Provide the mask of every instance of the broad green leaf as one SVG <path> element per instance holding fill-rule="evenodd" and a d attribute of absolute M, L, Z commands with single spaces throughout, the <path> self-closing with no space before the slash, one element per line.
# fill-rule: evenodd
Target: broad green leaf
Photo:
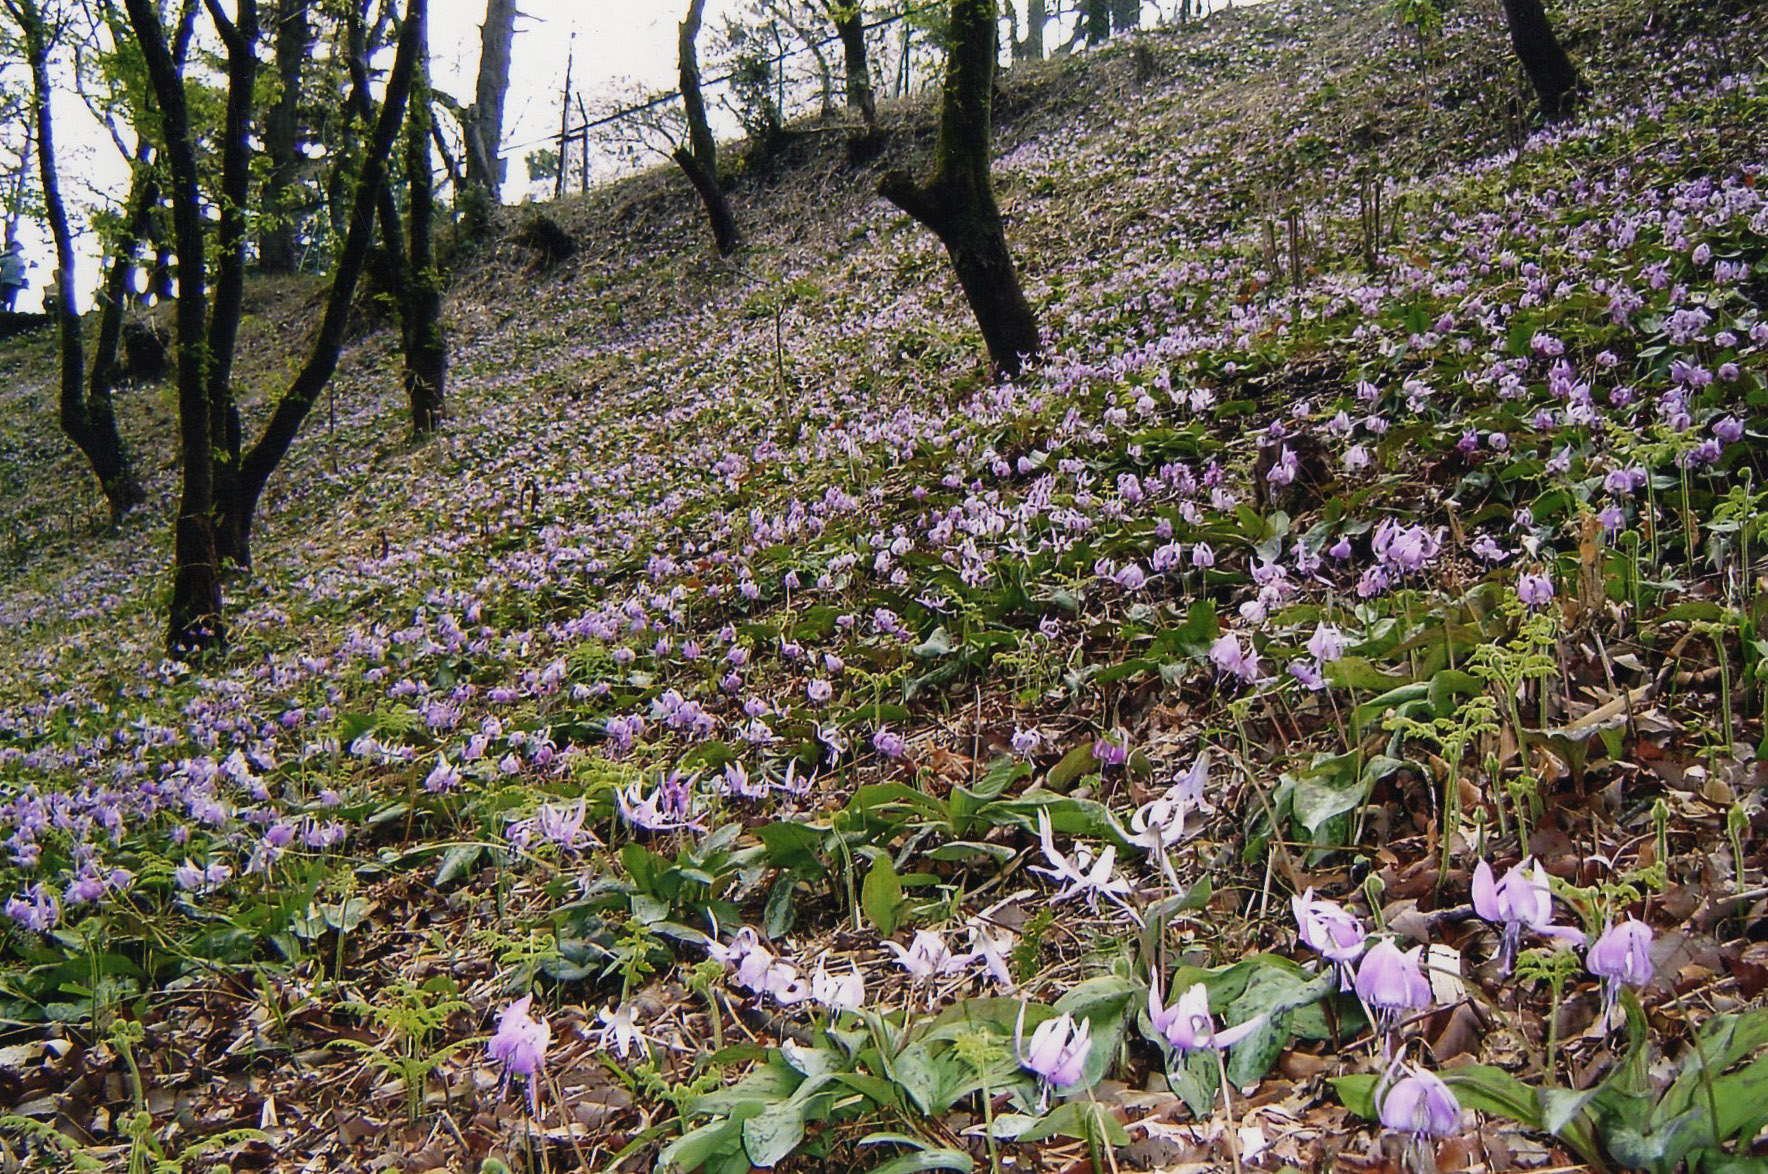
<path fill-rule="evenodd" d="M 862 885 L 861 906 L 868 920 L 881 935 L 888 937 L 896 931 L 903 898 L 902 883 L 888 856 L 881 854 L 873 863 Z"/>

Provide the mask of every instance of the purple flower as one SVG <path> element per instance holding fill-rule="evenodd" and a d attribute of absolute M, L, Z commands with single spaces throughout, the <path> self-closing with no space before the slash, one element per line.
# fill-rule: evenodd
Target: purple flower
<path fill-rule="evenodd" d="M 1011 738 L 1011 747 L 1016 755 L 1022 757 L 1029 757 L 1039 749 L 1042 739 L 1038 731 L 1034 728 L 1017 728 Z"/>
<path fill-rule="evenodd" d="M 1024 1007 L 1023 1003 L 1015 1028 L 1016 1053 L 1021 1066 L 1038 1076 L 1046 1090 L 1072 1087 L 1080 1082 L 1086 1062 L 1091 1050 L 1090 1021 L 1082 1020 L 1078 1025 L 1068 1012 L 1048 1020 L 1036 1027 L 1028 1047 L 1023 1038 Z"/>
<path fill-rule="evenodd" d="M 1306 645 L 1308 651 L 1321 663 L 1329 663 L 1337 661 L 1344 655 L 1347 643 L 1343 634 L 1337 627 L 1324 623 L 1319 623 Z"/>
<path fill-rule="evenodd" d="M 1147 577 L 1146 573 L 1136 562 L 1129 562 L 1112 574 L 1111 579 L 1119 587 L 1126 592 L 1136 592 L 1140 590 L 1146 585 Z"/>
<path fill-rule="evenodd" d="M 26 931 L 44 933 L 55 926 L 59 919 L 59 911 L 45 884 L 39 882 L 28 887 L 23 894 L 9 898 L 5 906 L 5 915 Z"/>
<path fill-rule="evenodd" d="M 1182 994 L 1170 1006 L 1162 1007 L 1159 985 L 1158 980 L 1150 986 L 1148 998 L 1148 1015 L 1154 1028 L 1172 1047 L 1181 1052 L 1208 1049 L 1220 1050 L 1228 1048 L 1262 1026 L 1266 1017 L 1261 1014 L 1231 1028 L 1216 1030 L 1209 1010 L 1207 988 L 1201 983 L 1195 984 Z"/>
<path fill-rule="evenodd" d="M 1432 992 L 1421 968 L 1422 946 L 1403 953 L 1390 939 L 1383 938 L 1370 947 L 1359 965 L 1354 980 L 1354 989 L 1368 1009 L 1384 1037 L 1390 1033 L 1403 1014 L 1429 1006 Z"/>
<path fill-rule="evenodd" d="M 1489 864 L 1482 860 L 1476 867 L 1472 884 L 1472 902 L 1477 913 L 1488 922 L 1501 926 L 1502 936 L 1499 958 L 1501 971 L 1508 974 L 1524 929 L 1568 943 L 1581 944 L 1586 936 L 1581 931 L 1551 924 L 1552 900 L 1547 875 L 1539 863 L 1526 859 L 1507 872 L 1502 881 L 1497 881 Z"/>
<path fill-rule="evenodd" d="M 1366 933 L 1358 918 L 1337 903 L 1314 897 L 1314 890 L 1310 887 L 1303 895 L 1292 898 L 1292 908 L 1297 924 L 1301 941 L 1340 969 L 1342 989 L 1352 989 L 1350 965 L 1362 954 L 1366 943 Z"/>
<path fill-rule="evenodd" d="M 874 734 L 872 741 L 873 749 L 888 759 L 900 759 L 906 751 L 906 743 L 902 736 L 886 728 L 879 728 Z"/>
<path fill-rule="evenodd" d="M 1594 975 L 1605 980 L 1605 998 L 1612 1004 L 1622 985 L 1644 987 L 1654 975 L 1650 955 L 1653 933 L 1645 923 L 1631 917 L 1623 922 L 1610 926 L 1591 945 L 1586 956 L 1588 969 Z"/>
<path fill-rule="evenodd" d="M 1521 602 L 1532 609 L 1544 606 L 1554 598 L 1554 589 L 1551 578 L 1545 574 L 1525 572 L 1518 577 L 1517 594 Z"/>
<path fill-rule="evenodd" d="M 488 1042 L 489 1058 L 504 1064 L 506 1083 L 512 1076 L 520 1076 L 526 1080 L 530 1111 L 536 1111 L 539 1083 L 551 1037 L 551 1028 L 544 1019 L 536 1020 L 528 1015 L 533 997 L 531 993 L 512 1004 L 500 1014 L 497 1031 Z"/>
<path fill-rule="evenodd" d="M 1209 653 L 1210 660 L 1220 672 L 1234 676 L 1248 682 L 1257 680 L 1260 668 L 1256 650 L 1243 648 L 1237 634 L 1228 631 L 1212 643 Z"/>
<path fill-rule="evenodd" d="M 1461 1108 L 1451 1089 L 1438 1077 L 1424 1069 L 1407 1068 L 1379 1100 L 1380 1121 L 1388 1130 L 1408 1135 L 1417 1141 L 1448 1136 L 1458 1131 Z"/>
<path fill-rule="evenodd" d="M 811 680 L 807 685 L 807 695 L 810 701 L 817 704 L 823 704 L 829 701 L 834 693 L 831 683 L 825 679 L 817 678 Z"/>

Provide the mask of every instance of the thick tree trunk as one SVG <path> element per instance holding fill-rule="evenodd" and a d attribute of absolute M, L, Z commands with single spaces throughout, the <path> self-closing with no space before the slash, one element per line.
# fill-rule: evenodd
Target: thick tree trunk
<path fill-rule="evenodd" d="M 434 200 L 430 147 L 432 115 L 428 77 L 427 29 L 420 37 L 421 49 L 407 112 L 405 149 L 409 209 L 408 264 L 409 281 L 402 317 L 404 352 L 404 379 L 414 431 L 420 436 L 435 432 L 444 418 L 448 351 L 441 320 L 443 279 L 436 266 L 433 247 Z"/>
<path fill-rule="evenodd" d="M 672 157 L 688 178 L 701 198 L 712 230 L 716 247 L 721 255 L 728 256 L 741 247 L 741 235 L 727 198 L 715 178 L 708 174 L 687 147 L 676 148 Z"/>
<path fill-rule="evenodd" d="M 1562 47 L 1548 19 L 1542 0 L 1503 0 L 1503 8 L 1516 55 L 1539 99 L 1543 115 L 1548 122 L 1559 122 L 1571 113 L 1581 86 L 1579 74 Z"/>
<path fill-rule="evenodd" d="M 73 278 L 76 261 L 71 229 L 60 188 L 50 103 L 52 88 L 48 71 L 49 33 L 35 0 L 9 0 L 8 6 L 23 35 L 32 81 L 31 99 L 40 181 L 57 257 L 53 309 L 58 324 L 60 368 L 59 413 L 62 429 L 85 457 L 100 482 L 114 522 L 146 499 L 117 426 L 109 383 L 95 379 L 89 396 L 85 389 L 85 359 L 81 320 L 77 311 Z M 115 357 L 114 337 L 108 354 Z M 100 357 L 105 353 L 101 338 Z"/>
<path fill-rule="evenodd" d="M 487 0 L 485 20 L 481 28 L 481 49 L 474 104 L 465 123 L 467 183 L 486 193 L 486 213 L 500 201 L 507 167 L 500 155 L 505 103 L 510 80 L 513 38 L 518 14 L 516 0 Z"/>
<path fill-rule="evenodd" d="M 937 234 L 947 250 L 999 373 L 1015 376 L 1041 348 L 1036 319 L 1020 288 L 991 181 L 991 106 L 996 54 L 995 0 L 952 0 L 945 83 L 934 173 L 925 184 L 916 184 L 906 172 L 890 172 L 880 184 L 880 193 Z"/>
<path fill-rule="evenodd" d="M 1142 0 L 1110 0 L 1110 15 L 1113 32 L 1128 31 L 1139 27 L 1140 21 Z"/>
<path fill-rule="evenodd" d="M 299 201 L 293 196 L 301 167 L 299 108 L 304 67 L 314 45 L 309 12 L 311 0 L 280 0 L 274 18 L 275 65 L 280 85 L 279 95 L 266 120 L 264 138 L 270 169 L 262 190 L 261 201 L 266 217 L 259 239 L 259 267 L 267 273 L 292 273 L 300 266 L 299 228 L 294 218 Z"/>

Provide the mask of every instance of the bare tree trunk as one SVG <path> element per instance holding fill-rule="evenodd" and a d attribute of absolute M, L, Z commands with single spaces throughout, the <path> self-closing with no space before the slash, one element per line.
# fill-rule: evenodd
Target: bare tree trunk
<path fill-rule="evenodd" d="M 727 198 L 718 182 L 702 168 L 688 148 L 680 146 L 671 156 L 693 185 L 705 208 L 714 237 L 715 245 L 721 255 L 728 256 L 741 247 L 741 235 Z"/>
<path fill-rule="evenodd" d="M 880 183 L 879 193 L 936 233 L 944 244 L 998 371 L 1011 377 L 1041 350 L 1036 319 L 1021 290 L 991 183 L 991 105 L 996 56 L 995 0 L 951 0 L 950 29 L 940 125 L 934 172 L 924 184 L 917 184 L 907 172 L 891 172 Z"/>
<path fill-rule="evenodd" d="M 515 23 L 518 15 L 516 0 L 487 0 L 485 21 L 481 28 L 481 51 L 474 103 L 463 125 L 466 139 L 466 171 L 468 183 L 484 192 L 491 207 L 500 202 L 507 167 L 500 155 L 505 102 L 509 86 Z"/>
<path fill-rule="evenodd" d="M 697 55 L 697 39 L 702 22 L 705 0 L 690 0 L 688 12 L 679 26 L 678 53 L 679 88 L 688 127 L 689 149 L 699 167 L 716 182 L 718 177 L 716 141 L 710 128 L 701 88 L 701 78 Z"/>
<path fill-rule="evenodd" d="M 698 192 L 705 207 L 718 251 L 727 257 L 741 246 L 741 235 L 718 175 L 716 142 L 710 128 L 703 99 L 697 55 L 697 40 L 706 0 L 690 0 L 688 12 L 679 27 L 678 55 L 679 85 L 688 127 L 689 144 L 674 151 L 673 157 Z"/>
<path fill-rule="evenodd" d="M 90 395 L 84 389 L 85 361 L 81 319 L 77 311 L 73 278 L 76 260 L 71 229 L 60 187 L 50 106 L 51 82 L 48 71 L 51 34 L 35 0 L 7 0 L 7 7 L 22 31 L 32 80 L 31 101 L 40 180 L 57 257 L 54 310 L 59 330 L 60 374 L 59 409 L 61 427 L 85 457 L 101 484 L 114 522 L 146 498 L 117 426 L 109 380 L 98 378 L 98 369 L 114 366 L 115 336 L 110 338 L 111 363 L 106 364 L 102 337 Z"/>
<path fill-rule="evenodd" d="M 857 0 L 824 0 L 825 11 L 832 21 L 843 46 L 846 101 L 849 110 L 859 114 L 868 134 L 877 127 L 875 99 L 870 72 L 862 9 Z"/>
<path fill-rule="evenodd" d="M 1110 0 L 1110 18 L 1113 32 L 1123 32 L 1139 27 L 1140 21 L 1142 0 Z"/>
<path fill-rule="evenodd" d="M 1579 75 L 1560 43 L 1548 19 L 1542 0 L 1503 0 L 1503 8 L 1516 55 L 1540 101 L 1543 116 L 1550 122 L 1560 121 L 1571 113 L 1581 84 Z"/>
<path fill-rule="evenodd" d="M 304 68 L 313 48 L 313 33 L 309 15 L 310 0 L 281 0 L 273 19 L 275 63 L 281 92 L 266 121 L 264 137 L 270 170 L 262 190 L 261 203 L 267 216 L 259 238 L 259 269 L 269 273 L 292 273 L 298 268 L 300 257 L 298 226 L 293 219 L 296 210 L 293 192 L 301 167 L 299 109 Z"/>
<path fill-rule="evenodd" d="M 1042 60 L 1045 54 L 1044 32 L 1048 19 L 1046 0 L 1027 0 L 1027 23 L 1025 37 L 1016 56 L 1024 60 Z"/>

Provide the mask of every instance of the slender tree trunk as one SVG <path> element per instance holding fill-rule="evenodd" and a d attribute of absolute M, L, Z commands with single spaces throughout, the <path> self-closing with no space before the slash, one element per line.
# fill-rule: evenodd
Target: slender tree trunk
<path fill-rule="evenodd" d="M 465 158 L 467 182 L 484 193 L 486 207 L 475 212 L 485 220 L 475 228 L 488 227 L 489 210 L 501 201 L 506 165 L 500 154 L 506 95 L 509 87 L 515 24 L 518 15 L 516 0 L 487 0 L 485 20 L 481 28 L 481 50 L 474 103 L 463 124 L 466 147 Z"/>
<path fill-rule="evenodd" d="M 728 256 L 741 247 L 741 235 L 727 198 L 715 178 L 707 173 L 687 147 L 678 147 L 672 157 L 690 181 L 699 195 L 705 208 L 717 248 L 721 255 Z"/>
<path fill-rule="evenodd" d="M 1046 7 L 1046 0 L 1027 0 L 1027 27 L 1022 53 L 1025 60 L 1042 60 L 1045 54 L 1044 33 L 1048 18 Z"/>
<path fill-rule="evenodd" d="M 727 257 L 741 246 L 741 235 L 718 174 L 716 142 L 710 128 L 702 95 L 697 53 L 697 38 L 701 24 L 705 0 L 690 0 L 688 12 L 679 27 L 678 54 L 679 86 L 688 128 L 689 144 L 675 151 L 673 157 L 698 192 L 705 207 L 718 251 Z"/>
<path fill-rule="evenodd" d="M 406 164 L 409 211 L 408 251 L 410 279 L 402 321 L 404 336 L 404 379 L 414 432 L 423 436 L 435 431 L 444 419 L 448 349 L 441 321 L 443 279 L 436 265 L 433 247 L 434 198 L 430 148 L 432 116 L 428 75 L 427 29 L 419 33 L 421 52 L 414 76 L 406 121 Z"/>
<path fill-rule="evenodd" d="M 221 611 L 221 584 L 213 530 L 214 474 L 205 367 L 207 308 L 205 244 L 196 157 L 180 67 L 168 49 L 155 0 L 125 0 L 130 21 L 142 50 L 159 111 L 162 144 L 171 181 L 176 248 L 179 257 L 175 339 L 179 356 L 178 394 L 181 444 L 182 489 L 175 526 L 174 575 L 168 634 L 168 653 L 183 658 L 220 645 L 226 640 Z"/>
<path fill-rule="evenodd" d="M 248 254 L 248 213 L 251 178 L 253 111 L 259 63 L 256 49 L 261 32 L 256 0 L 238 0 L 236 17 L 229 21 L 212 0 L 209 4 L 226 49 L 228 85 L 223 130 L 217 277 L 208 323 L 207 363 L 210 442 L 215 451 L 213 478 L 217 502 L 225 502 L 234 496 L 242 443 L 242 427 L 231 377 L 241 321 Z M 222 570 L 251 568 L 249 549 L 235 547 L 232 541 L 235 531 L 224 522 L 215 530 L 216 550 Z"/>
<path fill-rule="evenodd" d="M 225 644 L 217 529 L 224 531 L 225 548 L 241 566 L 250 564 L 250 532 L 265 485 L 292 443 L 304 418 L 335 369 L 354 292 L 373 233 L 376 195 L 386 180 L 386 162 L 401 123 L 414 72 L 426 0 L 408 0 L 398 51 L 386 85 L 386 97 L 358 175 L 345 239 L 318 333 L 304 365 L 278 403 L 259 441 L 230 463 L 230 476 L 217 485 L 215 450 L 223 446 L 228 422 L 211 400 L 215 367 L 226 364 L 237 341 L 237 323 L 210 322 L 199 175 L 181 65 L 168 50 L 156 0 L 124 0 L 159 109 L 161 148 L 169 174 L 179 261 L 177 331 L 183 487 L 175 529 L 175 562 L 167 644 L 169 654 L 185 659 Z M 236 91 L 250 79 L 239 57 L 255 38 L 254 4 L 240 0 L 237 20 L 228 21 L 217 0 L 207 3 L 229 52 L 228 130 L 238 130 L 242 149 L 250 102 Z M 221 265 L 216 318 L 223 315 L 235 240 L 225 206 L 219 231 Z M 238 177 L 229 167 L 230 142 L 223 144 L 222 192 L 230 192 Z M 228 345 L 228 354 L 214 353 L 215 339 Z"/>
<path fill-rule="evenodd" d="M 952 0 L 941 120 L 933 175 L 922 185 L 900 170 L 884 176 L 879 193 L 936 233 L 945 246 L 998 371 L 1011 377 L 1041 350 L 1036 319 L 1020 288 L 991 181 L 991 105 L 996 56 L 995 0 Z"/>
<path fill-rule="evenodd" d="M 300 266 L 299 228 L 294 219 L 297 204 L 294 193 L 301 165 L 299 109 L 304 68 L 313 47 L 313 34 L 309 14 L 310 0 L 280 0 L 274 16 L 275 33 L 274 46 L 276 71 L 280 85 L 279 95 L 266 120 L 264 138 L 270 168 L 260 198 L 267 217 L 259 234 L 259 268 L 266 273 L 292 273 Z"/>
<path fill-rule="evenodd" d="M 1108 0 L 1085 0 L 1083 19 L 1086 43 L 1093 46 L 1102 43 L 1110 36 L 1110 25 Z"/>
<path fill-rule="evenodd" d="M 378 194 L 387 181 L 387 162 L 402 123 L 417 67 L 419 47 L 427 16 L 427 0 L 408 0 L 395 60 L 387 78 L 385 95 L 356 182 L 345 240 L 340 250 L 318 331 L 302 367 L 278 402 L 258 441 L 242 454 L 235 494 L 224 505 L 224 513 L 239 548 L 249 552 L 250 535 L 258 504 L 270 478 L 293 443 L 304 420 L 335 371 L 343 347 L 352 301 L 374 235 Z"/>
<path fill-rule="evenodd" d="M 696 163 L 716 184 L 718 177 L 716 141 L 710 128 L 701 88 L 701 78 L 697 55 L 697 39 L 702 22 L 705 0 L 690 0 L 688 12 L 679 26 L 678 53 L 679 87 L 689 132 L 689 148 Z"/>
<path fill-rule="evenodd" d="M 1542 0 L 1503 0 L 1503 8 L 1516 55 L 1539 99 L 1544 118 L 1551 123 L 1561 121 L 1571 113 L 1582 83 L 1579 75 L 1560 43 L 1548 19 Z"/>
<path fill-rule="evenodd" d="M 830 0 L 825 6 L 843 46 L 846 99 L 848 109 L 860 115 L 867 134 L 877 127 L 876 107 L 870 72 L 862 9 L 856 0 Z"/>
<path fill-rule="evenodd" d="M 90 396 L 84 391 L 85 361 L 81 319 L 77 311 L 73 277 L 76 261 L 71 228 L 60 189 L 50 104 L 52 89 L 48 69 L 50 37 L 36 0 L 7 0 L 7 6 L 22 31 L 32 80 L 31 101 L 40 180 L 56 252 L 57 268 L 54 289 L 54 311 L 58 325 L 60 366 L 59 414 L 62 428 L 84 456 L 100 482 L 115 522 L 146 498 L 118 429 L 108 382 L 94 381 Z"/>

